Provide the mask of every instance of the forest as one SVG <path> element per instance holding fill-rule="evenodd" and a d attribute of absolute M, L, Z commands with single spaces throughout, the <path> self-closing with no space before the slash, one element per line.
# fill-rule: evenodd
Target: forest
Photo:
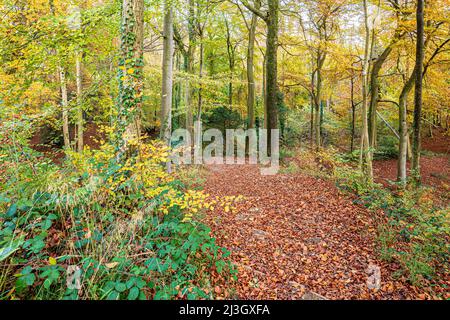
<path fill-rule="evenodd" d="M 450 300 L 450 0 L 0 0 L 0 300 Z"/>

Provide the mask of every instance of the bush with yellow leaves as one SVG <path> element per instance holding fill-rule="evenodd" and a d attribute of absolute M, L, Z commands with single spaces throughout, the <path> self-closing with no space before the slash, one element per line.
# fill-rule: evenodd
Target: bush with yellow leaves
<path fill-rule="evenodd" d="M 31 152 L 18 160 L 13 154 L 19 146 L 15 143 L 14 150 L 2 148 L 3 161 L 8 161 L 15 171 L 5 172 L 2 181 L 8 181 L 0 191 L 0 205 L 4 213 L 0 217 L 0 293 L 0 299 L 145 299 L 214 298 L 214 287 L 221 284 L 217 281 L 233 281 L 236 272 L 228 258 L 229 252 L 216 244 L 209 228 L 196 219 L 197 215 L 206 213 L 218 206 L 224 206 L 225 210 L 232 210 L 234 199 L 217 200 L 201 191 L 189 190 L 171 174 L 167 173 L 165 164 L 168 160 L 169 150 L 158 142 L 146 143 L 142 140 L 130 142 L 133 152 L 118 163 L 113 145 L 105 144 L 98 150 L 85 149 L 83 153 L 68 153 L 65 161 L 60 167 L 33 153 L 24 145 L 22 152 Z M 67 287 L 66 272 L 71 267 L 80 271 L 79 286 Z M 2 135 L 6 140 L 12 135 Z"/>

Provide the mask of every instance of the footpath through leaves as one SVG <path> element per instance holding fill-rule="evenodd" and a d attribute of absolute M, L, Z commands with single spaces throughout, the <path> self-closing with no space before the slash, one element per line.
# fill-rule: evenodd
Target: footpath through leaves
<path fill-rule="evenodd" d="M 384 263 L 378 260 L 375 247 L 376 230 L 373 214 L 363 207 L 353 204 L 352 200 L 341 194 L 332 182 L 300 174 L 261 176 L 258 168 L 250 165 L 232 166 L 221 165 L 208 168 L 207 191 L 215 196 L 242 195 L 246 198 L 236 206 L 238 210 L 226 212 L 220 208 L 206 218 L 218 240 L 219 245 L 226 247 L 232 252 L 232 259 L 239 269 L 239 279 L 236 283 L 235 296 L 241 299 L 393 299 L 425 298 L 426 294 L 419 289 L 410 285 L 402 278 L 394 280 L 392 274 L 396 269 L 395 265 Z M 381 285 L 379 290 L 368 288 L 369 269 L 370 265 L 381 267 Z M 225 298 L 231 293 L 225 293 Z"/>

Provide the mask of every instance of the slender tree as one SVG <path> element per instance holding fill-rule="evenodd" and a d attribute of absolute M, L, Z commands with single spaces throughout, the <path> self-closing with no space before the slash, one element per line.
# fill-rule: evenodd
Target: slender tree
<path fill-rule="evenodd" d="M 360 165 L 367 182 L 372 184 L 373 178 L 372 157 L 372 153 L 369 142 L 368 121 L 367 109 L 368 107 L 368 79 L 369 57 L 370 35 L 370 30 L 368 20 L 368 9 L 367 0 L 363 0 L 364 15 L 365 35 L 365 48 L 363 64 L 362 79 L 362 127 L 361 148 L 361 152 Z"/>
<path fill-rule="evenodd" d="M 69 125 L 68 104 L 68 94 L 67 87 L 66 72 L 63 66 L 62 67 L 59 63 L 58 68 L 57 66 L 60 82 L 61 99 L 62 115 L 62 122 L 63 122 L 62 126 L 64 146 L 67 150 L 71 147 L 70 144 Z M 55 8 L 53 0 L 49 0 L 50 12 L 52 16 L 56 16 Z"/>
<path fill-rule="evenodd" d="M 83 110 L 82 106 L 83 102 L 82 95 L 82 54 L 79 50 L 76 54 L 76 74 L 77 96 L 77 126 L 76 124 L 77 132 L 77 148 L 78 152 L 82 152 L 84 147 L 84 134 L 83 121 L 84 123 L 83 114 Z"/>
<path fill-rule="evenodd" d="M 160 138 L 168 145 L 170 144 L 172 113 L 173 76 L 173 53 L 174 49 L 173 20 L 173 9 L 170 0 L 166 0 L 165 5 L 164 27 L 163 32 L 163 43 L 162 78 L 161 110 L 161 119 Z"/>
<path fill-rule="evenodd" d="M 183 70 L 187 75 L 184 81 L 184 95 L 185 117 L 185 126 L 192 136 L 194 131 L 193 108 L 193 99 L 194 91 L 190 77 L 194 75 L 195 55 L 197 45 L 196 18 L 195 0 L 189 0 L 188 5 L 188 16 L 186 20 L 188 39 L 187 44 L 185 45 L 178 26 L 174 23 L 174 39 L 177 45 L 177 48 L 183 57 Z"/>
<path fill-rule="evenodd" d="M 231 109 L 233 105 L 233 81 L 235 69 L 236 61 L 236 55 L 237 43 L 234 44 L 232 40 L 232 32 L 230 24 L 226 17 L 225 16 L 224 23 L 225 21 L 226 31 L 227 53 L 229 66 L 230 78 L 228 86 L 228 104 Z"/>
<path fill-rule="evenodd" d="M 61 92 L 62 115 L 63 127 L 63 135 L 64 145 L 66 149 L 68 149 L 72 146 L 70 146 L 69 123 L 68 106 L 68 95 L 67 86 L 66 73 L 63 67 L 59 66 L 59 72 Z"/>
<path fill-rule="evenodd" d="M 413 178 L 416 183 L 420 183 L 421 178 L 420 175 L 420 160 L 421 138 L 422 101 L 423 74 L 424 60 L 424 0 L 417 0 L 417 11 L 416 16 L 417 34 L 415 76 L 415 88 L 414 111 L 413 133 L 412 160 L 412 168 Z"/>
<path fill-rule="evenodd" d="M 76 95 L 77 99 L 76 118 L 76 122 L 77 148 L 78 152 L 82 152 L 84 147 L 84 138 L 83 99 L 83 90 L 82 65 L 83 53 L 81 45 L 77 45 L 78 47 L 75 52 L 76 68 Z M 74 22 L 72 28 L 80 33 L 82 26 L 82 18 L 81 14 L 80 7 L 75 7 L 73 11 L 75 16 Z"/>
<path fill-rule="evenodd" d="M 254 69 L 254 62 L 256 33 L 256 29 L 258 20 L 258 16 L 252 12 L 252 16 L 249 28 L 248 46 L 247 57 L 247 81 L 248 85 L 247 102 L 248 128 L 255 128 L 255 99 L 256 91 Z M 260 0 L 255 0 L 255 7 L 258 11 L 261 6 Z"/>
<path fill-rule="evenodd" d="M 196 49 L 196 40 L 197 36 L 195 30 L 195 23 L 196 17 L 195 8 L 195 4 L 194 0 L 189 0 L 188 33 L 188 46 L 187 51 L 185 55 L 184 62 L 185 71 L 189 74 L 194 74 L 194 57 Z M 193 112 L 193 108 L 192 101 L 193 91 L 190 85 L 189 78 L 186 82 L 185 94 L 186 116 L 186 128 L 191 134 L 193 136 L 194 129 Z"/>

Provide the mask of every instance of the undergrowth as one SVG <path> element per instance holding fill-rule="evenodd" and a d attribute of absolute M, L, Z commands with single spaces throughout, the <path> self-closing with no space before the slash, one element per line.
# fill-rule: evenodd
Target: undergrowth
<path fill-rule="evenodd" d="M 301 173 L 321 178 L 329 178 L 335 181 L 339 189 L 350 194 L 357 196 L 355 202 L 373 211 L 377 227 L 377 241 L 380 258 L 386 261 L 398 263 L 401 267 L 397 276 L 404 275 L 414 285 L 423 286 L 428 285 L 449 274 L 450 248 L 450 212 L 448 207 L 439 207 L 433 199 L 433 189 L 426 187 L 414 188 L 410 186 L 404 189 L 394 184 L 392 190 L 375 183 L 368 185 L 362 174 L 358 171 L 356 162 L 359 157 L 356 153 L 351 155 L 340 153 L 333 149 L 323 149 L 319 152 L 302 151 L 287 165 L 282 169 L 282 173 L 296 174 Z"/>
<path fill-rule="evenodd" d="M 378 226 L 378 245 L 380 256 L 385 261 L 394 261 L 400 264 L 401 268 L 400 273 L 406 276 L 413 285 L 425 285 L 438 278 L 438 275 L 444 275 L 449 273 L 450 247 L 450 224 L 448 207 L 437 207 L 433 201 L 433 189 L 422 187 L 417 189 L 410 187 L 403 189 L 399 186 L 394 186 L 395 192 L 378 184 L 367 185 L 359 172 L 337 160 L 334 177 L 339 188 L 358 196 L 356 201 L 374 212 L 382 211 L 384 213 L 381 219 L 376 219 Z"/>
<path fill-rule="evenodd" d="M 124 163 L 117 163 L 113 146 L 105 144 L 97 151 L 86 149 L 82 154 L 68 152 L 63 164 L 58 166 L 30 148 L 27 143 L 30 126 L 28 122 L 16 120 L 2 123 L 0 129 L 0 254 L 0 299 L 214 299 L 214 287 L 234 280 L 236 272 L 228 257 L 230 253 L 217 245 L 207 226 L 197 221 L 196 215 L 206 213 L 217 205 L 232 206 L 232 198 L 225 203 L 199 191 L 191 190 L 173 176 L 166 173 L 164 164 L 167 160 L 168 150 L 158 143 L 132 142 L 134 151 Z"/>

